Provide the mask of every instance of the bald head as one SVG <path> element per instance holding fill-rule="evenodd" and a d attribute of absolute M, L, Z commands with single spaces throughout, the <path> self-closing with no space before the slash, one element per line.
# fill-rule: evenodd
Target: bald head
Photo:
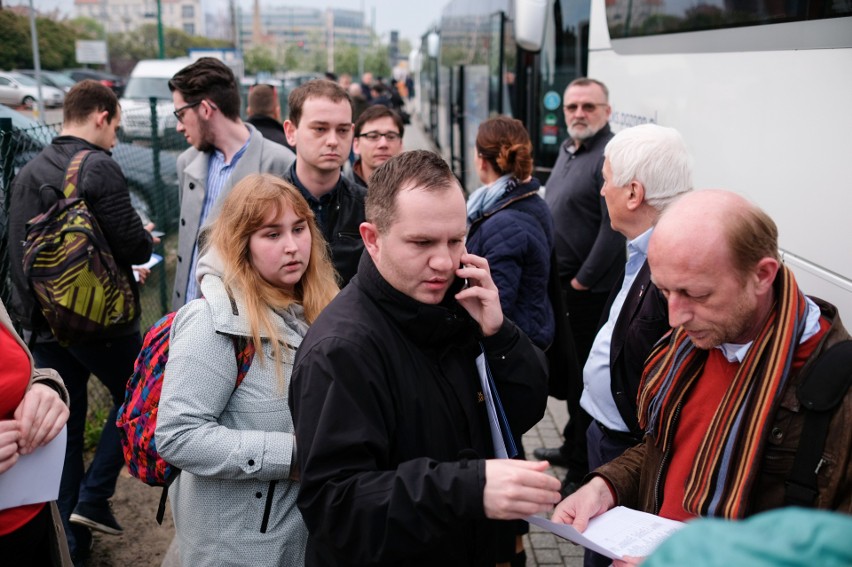
<path fill-rule="evenodd" d="M 753 339 L 772 304 L 774 280 L 780 265 L 777 256 L 777 230 L 773 221 L 762 210 L 735 193 L 719 190 L 705 190 L 685 194 L 670 205 L 662 215 L 652 235 L 648 251 L 648 258 L 654 283 L 668 299 L 669 321 L 672 327 L 684 327 L 698 348 L 710 348 L 725 343 L 743 344 Z"/>
<path fill-rule="evenodd" d="M 691 250 L 698 253 L 709 248 L 721 248 L 726 251 L 737 272 L 746 273 L 761 259 L 767 257 L 778 260 L 778 236 L 776 224 L 764 211 L 740 195 L 727 190 L 703 190 L 685 194 L 669 206 L 658 221 L 652 240 L 663 241 L 675 245 L 682 250 Z"/>

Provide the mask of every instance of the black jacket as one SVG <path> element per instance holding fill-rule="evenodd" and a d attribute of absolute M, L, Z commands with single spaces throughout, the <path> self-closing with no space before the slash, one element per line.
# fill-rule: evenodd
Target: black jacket
<path fill-rule="evenodd" d="M 364 245 L 359 230 L 360 224 L 365 221 L 364 202 L 367 190 L 342 175 L 333 193 L 333 199 L 329 205 L 330 209 L 326 213 L 326 222 L 320 228 L 328 244 L 332 261 L 338 274 L 340 287 L 346 286 L 357 271 L 359 259 L 364 249 Z M 296 163 L 294 161 L 284 178 L 295 185 L 307 191 L 297 178 L 295 173 Z"/>
<path fill-rule="evenodd" d="M 76 153 L 84 149 L 95 150 L 84 161 L 78 181 L 81 195 L 86 201 L 107 241 L 116 262 L 127 274 L 134 292 L 139 313 L 139 293 L 132 272 L 131 264 L 142 264 L 149 259 L 153 247 L 151 235 L 144 228 L 138 214 L 132 206 L 126 180 L 119 165 L 111 158 L 111 153 L 80 138 L 69 136 L 59 136 L 19 172 L 11 184 L 9 207 L 9 233 L 11 273 L 13 285 L 10 313 L 27 330 L 46 331 L 48 327 L 36 303 L 23 272 L 22 257 L 27 222 L 50 207 L 57 199 L 54 193 L 38 191 L 46 183 L 62 191 L 66 167 Z M 103 337 L 128 335 L 138 330 L 138 316 L 133 321 L 111 327 L 103 332 Z"/>
<path fill-rule="evenodd" d="M 296 355 L 289 400 L 293 412 L 301 477 L 298 505 L 310 532 L 305 565 L 494 566 L 493 523 L 484 516 L 485 459 L 494 456 L 474 358 L 479 354 L 479 328 L 453 298 L 462 282 L 457 280 L 441 305 L 421 304 L 391 287 L 380 275 L 368 254 L 364 253 L 357 276 L 323 312 L 309 330 Z M 507 318 L 499 333 L 482 340 L 513 432 L 518 436 L 532 427 L 543 415 L 548 394 L 545 356 Z"/>
<path fill-rule="evenodd" d="M 667 300 L 651 281 L 649 265 L 647 259 L 640 269 L 626 297 L 613 330 L 610 351 L 610 384 L 613 398 L 623 420 L 633 434 L 637 436 L 637 442 L 641 441 L 643 433 L 638 424 L 637 409 L 637 397 L 646 359 L 655 343 L 670 330 L 668 319 Z M 614 287 L 604 310 L 605 314 L 609 313 L 611 306 L 621 287 L 624 275 L 623 271 L 621 279 Z"/>
<path fill-rule="evenodd" d="M 286 138 L 282 123 L 272 117 L 263 115 L 252 115 L 245 121 L 254 126 L 265 138 L 282 145 L 295 152 L 295 149 L 289 143 Z"/>
<path fill-rule="evenodd" d="M 600 191 L 603 184 L 602 169 L 604 161 L 603 150 L 613 135 L 608 124 L 588 140 L 584 141 L 574 154 L 569 151 L 574 142 L 569 138 L 560 147 L 559 154 L 546 184 L 545 199 L 553 214 L 555 243 L 560 277 L 564 288 L 570 287 L 570 280 L 575 277 L 595 293 L 606 293 L 611 290 L 625 261 L 625 237 L 612 228 L 606 203 Z"/>

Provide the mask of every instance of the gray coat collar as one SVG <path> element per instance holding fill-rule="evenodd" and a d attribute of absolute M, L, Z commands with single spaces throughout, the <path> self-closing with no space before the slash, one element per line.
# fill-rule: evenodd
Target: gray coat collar
<path fill-rule="evenodd" d="M 215 331 L 222 334 L 249 337 L 251 333 L 244 298 L 241 292 L 228 293 L 222 280 L 218 275 L 208 274 L 202 279 L 201 288 L 204 299 L 210 305 Z M 302 336 L 295 327 L 287 324 L 286 318 L 297 317 L 304 320 L 302 308 L 298 305 L 294 305 L 284 314 L 275 313 L 273 320 L 277 326 L 278 339 L 292 347 L 297 347 L 301 344 Z M 261 339 L 270 340 L 269 334 L 262 328 L 260 334 Z"/>

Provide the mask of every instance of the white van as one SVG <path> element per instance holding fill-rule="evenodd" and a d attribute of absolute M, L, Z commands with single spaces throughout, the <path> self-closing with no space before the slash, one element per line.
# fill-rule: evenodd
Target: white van
<path fill-rule="evenodd" d="M 173 114 L 174 108 L 168 82 L 177 72 L 194 61 L 186 56 L 186 58 L 142 60 L 138 62 L 131 73 L 120 102 L 122 111 L 121 120 L 121 132 L 124 139 L 150 139 L 152 134 L 151 113 L 151 97 L 156 98 L 157 130 L 159 138 L 162 139 L 175 131 L 176 120 Z"/>

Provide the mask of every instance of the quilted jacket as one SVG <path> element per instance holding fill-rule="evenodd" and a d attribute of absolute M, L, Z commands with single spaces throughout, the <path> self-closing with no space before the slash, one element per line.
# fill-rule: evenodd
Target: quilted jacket
<path fill-rule="evenodd" d="M 469 252 L 488 259 L 492 277 L 498 289 L 504 315 L 522 329 L 539 348 L 547 348 L 553 340 L 555 329 L 553 309 L 547 293 L 551 253 L 553 246 L 553 223 L 550 211 L 545 202 L 538 194 L 540 184 L 534 177 L 529 182 L 515 185 L 496 203 L 479 217 L 472 220 L 466 245 Z"/>

